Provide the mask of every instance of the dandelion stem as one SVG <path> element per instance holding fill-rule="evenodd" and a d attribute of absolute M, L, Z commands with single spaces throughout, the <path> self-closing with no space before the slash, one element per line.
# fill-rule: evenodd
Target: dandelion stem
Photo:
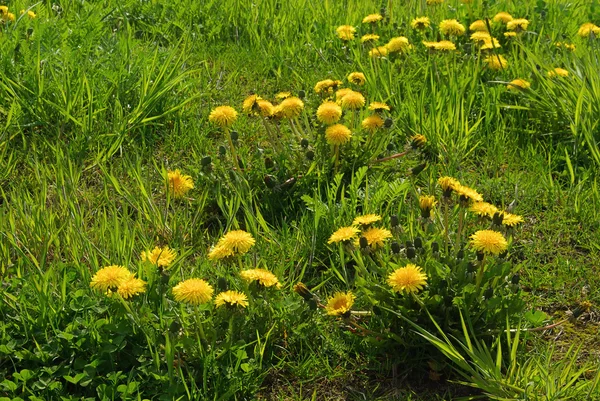
<path fill-rule="evenodd" d="M 228 128 L 225 128 L 225 133 L 230 147 L 231 155 L 234 165 L 237 170 L 241 172 L 238 161 L 237 154 L 236 150 L 231 137 L 230 132 Z"/>
<path fill-rule="evenodd" d="M 334 166 L 334 176 L 337 175 L 339 164 L 339 145 L 334 145 L 334 153 L 335 157 Z"/>

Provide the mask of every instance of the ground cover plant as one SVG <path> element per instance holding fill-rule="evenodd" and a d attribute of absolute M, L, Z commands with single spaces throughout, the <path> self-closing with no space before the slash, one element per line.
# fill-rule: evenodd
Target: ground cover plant
<path fill-rule="evenodd" d="M 0 65 L 0 400 L 160 399 L 403 399 L 600 400 L 599 238 L 597 170 L 600 165 L 600 4 L 587 1 L 321 1 L 308 0 L 87 2 L 11 2 L 1 6 Z"/>

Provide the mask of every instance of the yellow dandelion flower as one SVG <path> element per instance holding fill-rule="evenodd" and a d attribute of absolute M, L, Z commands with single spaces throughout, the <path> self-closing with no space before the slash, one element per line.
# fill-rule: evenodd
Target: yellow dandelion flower
<path fill-rule="evenodd" d="M 527 81 L 523 79 L 515 79 L 510 82 L 507 86 L 508 90 L 514 91 L 515 92 L 519 92 L 526 89 L 530 88 L 531 84 Z"/>
<path fill-rule="evenodd" d="M 318 108 L 316 114 L 319 121 L 325 124 L 329 125 L 338 122 L 341 117 L 342 113 L 342 108 L 334 102 L 328 101 L 321 104 Z"/>
<path fill-rule="evenodd" d="M 355 296 L 350 291 L 346 293 L 342 292 L 338 292 L 333 295 L 333 297 L 329 298 L 325 309 L 326 309 L 328 315 L 335 316 L 346 315 L 350 312 L 355 300 Z"/>
<path fill-rule="evenodd" d="M 214 246 L 209 252 L 207 257 L 211 260 L 218 260 L 227 258 L 235 255 L 235 252 L 232 250 L 223 246 Z"/>
<path fill-rule="evenodd" d="M 392 238 L 392 234 L 389 230 L 375 227 L 370 227 L 364 231 L 360 236 L 366 238 L 368 244 L 371 248 L 376 249 L 384 246 L 384 241 L 390 238 Z"/>
<path fill-rule="evenodd" d="M 275 96 L 276 99 L 281 100 L 288 98 L 292 96 L 291 92 L 285 91 L 281 92 L 278 92 Z"/>
<path fill-rule="evenodd" d="M 275 275 L 269 271 L 264 269 L 248 269 L 240 272 L 240 276 L 247 282 L 253 282 L 255 281 L 262 286 L 267 287 L 273 287 L 280 288 L 281 284 Z"/>
<path fill-rule="evenodd" d="M 343 25 L 336 28 L 336 32 L 339 38 L 344 41 L 349 41 L 354 39 L 356 30 L 353 26 L 347 25 Z"/>
<path fill-rule="evenodd" d="M 274 111 L 274 105 L 270 102 L 266 100 L 262 99 L 261 99 L 256 102 L 256 108 L 257 108 L 260 115 L 260 116 L 265 117 L 270 117 L 273 115 Z"/>
<path fill-rule="evenodd" d="M 455 19 L 447 19 L 449 20 L 444 20 L 440 22 L 439 27 L 440 31 L 443 35 L 452 36 L 460 36 L 464 34 L 466 30 L 464 26 Z"/>
<path fill-rule="evenodd" d="M 367 214 L 365 215 L 356 217 L 353 221 L 352 225 L 356 226 L 357 225 L 364 226 L 362 227 L 367 227 L 376 222 L 382 220 L 382 218 L 380 215 L 372 214 Z"/>
<path fill-rule="evenodd" d="M 352 135 L 350 129 L 345 126 L 341 124 L 336 124 L 326 128 L 325 133 L 325 139 L 329 144 L 338 146 L 343 144 L 349 141 Z"/>
<path fill-rule="evenodd" d="M 353 91 L 346 94 L 341 100 L 341 104 L 343 108 L 347 108 L 353 110 L 361 108 L 365 105 L 365 97 L 359 92 Z"/>
<path fill-rule="evenodd" d="M 499 12 L 493 17 L 493 21 L 496 22 L 500 22 L 505 24 L 513 20 L 513 18 L 509 13 L 505 12 Z"/>
<path fill-rule="evenodd" d="M 600 36 L 600 27 L 596 26 L 596 25 L 590 22 L 581 25 L 578 31 L 578 35 L 583 38 L 587 38 L 593 34 L 596 36 Z"/>
<path fill-rule="evenodd" d="M 504 35 L 506 38 L 512 38 L 517 36 L 517 33 L 515 32 L 505 32 Z"/>
<path fill-rule="evenodd" d="M 421 208 L 422 217 L 427 218 L 431 217 L 431 212 L 434 207 L 437 203 L 434 196 L 420 196 L 419 199 L 419 204 L 420 210 Z"/>
<path fill-rule="evenodd" d="M 123 266 L 115 265 L 111 265 L 98 270 L 91 280 L 90 287 L 105 292 L 110 289 L 118 287 L 121 283 L 130 278 L 133 274 L 128 269 Z"/>
<path fill-rule="evenodd" d="M 342 98 L 346 95 L 352 92 L 353 92 L 353 90 L 349 88 L 344 88 L 337 90 L 335 94 L 337 103 L 341 103 Z"/>
<path fill-rule="evenodd" d="M 512 19 L 511 21 L 507 22 L 506 27 L 508 31 L 514 31 L 518 32 L 522 31 L 526 31 L 529 24 L 529 20 L 521 18 L 519 19 Z"/>
<path fill-rule="evenodd" d="M 131 275 L 129 278 L 121 282 L 117 290 L 118 294 L 124 299 L 128 299 L 134 296 L 146 291 L 146 282 L 142 280 Z"/>
<path fill-rule="evenodd" d="M 508 244 L 506 240 L 502 234 L 496 231 L 490 230 L 480 230 L 471 236 L 471 245 L 476 251 L 485 253 L 489 254 L 498 255 L 506 251 Z"/>
<path fill-rule="evenodd" d="M 491 55 L 487 57 L 484 60 L 487 65 L 487 69 L 488 68 L 492 70 L 498 70 L 507 68 L 508 64 L 507 60 L 501 55 Z"/>
<path fill-rule="evenodd" d="M 514 227 L 524 222 L 524 220 L 522 216 L 505 212 L 504 211 L 503 216 L 502 224 L 507 227 Z"/>
<path fill-rule="evenodd" d="M 248 307 L 248 299 L 246 295 L 242 293 L 237 291 L 230 290 L 228 291 L 222 292 L 216 296 L 215 301 L 215 305 L 218 307 L 224 306 L 231 307 L 237 307 L 235 306 L 244 307 Z"/>
<path fill-rule="evenodd" d="M 244 99 L 242 106 L 242 111 L 247 114 L 253 113 L 256 102 L 262 98 L 254 94 L 249 96 Z"/>
<path fill-rule="evenodd" d="M 475 31 L 475 32 L 471 34 L 470 39 L 473 41 L 480 43 L 485 43 L 492 40 L 491 36 L 488 32 L 484 31 Z"/>
<path fill-rule="evenodd" d="M 357 227 L 353 226 L 346 227 L 342 227 L 340 228 L 332 234 L 328 241 L 328 244 L 343 242 L 349 241 L 355 239 L 360 231 Z"/>
<path fill-rule="evenodd" d="M 425 47 L 426 48 L 428 49 L 435 50 L 435 48 L 437 44 L 437 42 L 428 41 L 424 41 L 422 42 Z"/>
<path fill-rule="evenodd" d="M 413 264 L 408 264 L 405 266 L 397 269 L 388 276 L 387 282 L 394 292 L 401 293 L 403 292 L 408 293 L 415 293 L 423 289 L 423 288 L 427 283 L 427 276 L 420 267 Z"/>
<path fill-rule="evenodd" d="M 361 86 L 365 84 L 366 80 L 366 78 L 364 74 L 360 72 L 353 72 L 349 74 L 347 78 L 350 83 Z"/>
<path fill-rule="evenodd" d="M 498 211 L 497 207 L 491 204 L 486 202 L 481 201 L 479 202 L 474 202 L 468 210 L 481 217 L 485 217 L 492 218 L 497 211 Z"/>
<path fill-rule="evenodd" d="M 415 149 L 422 148 L 426 145 L 427 141 L 427 139 L 424 135 L 420 134 L 417 134 L 410 138 L 411 143 L 411 147 Z"/>
<path fill-rule="evenodd" d="M 162 267 L 168 267 L 175 260 L 177 253 L 171 249 L 167 246 L 163 247 L 156 247 L 151 251 L 142 251 L 141 256 L 142 261 L 148 261 L 153 264 Z"/>
<path fill-rule="evenodd" d="M 384 110 L 389 111 L 390 111 L 390 106 L 383 102 L 371 102 L 368 108 L 368 110 L 370 110 L 376 112 L 380 112 Z"/>
<path fill-rule="evenodd" d="M 361 37 L 361 43 L 375 42 L 375 41 L 379 40 L 380 36 L 375 34 L 366 34 Z"/>
<path fill-rule="evenodd" d="M 334 90 L 342 84 L 342 82 L 338 80 L 326 79 L 316 83 L 314 90 L 317 93 L 325 93 L 323 92 L 333 93 Z"/>
<path fill-rule="evenodd" d="M 443 0 L 427 0 L 426 3 L 428 5 L 438 5 L 443 3 L 445 1 Z"/>
<path fill-rule="evenodd" d="M 575 51 L 576 47 L 576 45 L 574 44 L 565 43 L 561 42 L 556 42 L 555 45 L 558 49 L 563 48 L 567 50 L 574 51 Z"/>
<path fill-rule="evenodd" d="M 242 230 L 233 230 L 224 235 L 217 243 L 216 247 L 222 247 L 234 253 L 235 254 L 242 255 L 248 252 L 251 247 L 255 244 L 255 240 L 250 233 Z"/>
<path fill-rule="evenodd" d="M 476 20 L 469 26 L 469 30 L 472 31 L 480 31 L 487 32 L 488 30 L 486 22 L 482 20 Z"/>
<path fill-rule="evenodd" d="M 449 197 L 454 189 L 457 187 L 461 186 L 460 182 L 454 178 L 446 176 L 438 178 L 438 183 L 442 189 L 442 191 L 445 197 Z"/>
<path fill-rule="evenodd" d="M 3 15 L 3 19 L 6 20 L 14 22 L 16 19 L 16 17 L 14 13 L 8 12 L 4 14 Z"/>
<path fill-rule="evenodd" d="M 30 19 L 34 19 L 38 16 L 33 11 L 29 10 L 28 12 L 27 10 L 27 15 Z M 21 15 L 25 14 L 25 10 L 21 10 L 20 13 Z"/>
<path fill-rule="evenodd" d="M 381 14 L 370 14 L 363 18 L 362 23 L 376 23 L 382 20 L 383 18 Z"/>
<path fill-rule="evenodd" d="M 475 190 L 469 187 L 462 185 L 458 185 L 453 188 L 456 193 L 460 196 L 461 200 L 466 202 L 470 200 L 474 202 L 481 202 L 483 201 L 483 197 Z"/>
<path fill-rule="evenodd" d="M 363 120 L 361 124 L 362 128 L 371 132 L 373 132 L 378 129 L 384 126 L 384 121 L 378 114 L 374 114 L 372 115 L 367 117 Z"/>
<path fill-rule="evenodd" d="M 411 22 L 411 26 L 413 29 L 420 30 L 424 30 L 430 27 L 430 19 L 427 17 L 419 17 L 414 19 Z"/>
<path fill-rule="evenodd" d="M 283 109 L 280 104 L 275 106 L 274 105 L 272 117 L 278 120 L 285 118 L 284 110 Z"/>
<path fill-rule="evenodd" d="M 386 47 L 390 53 L 394 53 L 398 52 L 402 53 L 407 51 L 409 50 L 411 46 L 409 42 L 408 38 L 404 37 L 405 36 L 401 36 L 399 37 L 395 37 L 390 39 L 388 43 L 387 42 Z"/>
<path fill-rule="evenodd" d="M 374 48 L 369 51 L 369 56 L 372 58 L 380 58 L 384 57 L 388 55 L 388 48 L 385 46 L 381 46 Z"/>
<path fill-rule="evenodd" d="M 214 290 L 212 286 L 203 279 L 192 278 L 181 282 L 172 289 L 175 301 L 186 303 L 192 305 L 197 305 L 209 302 L 211 300 Z"/>
<path fill-rule="evenodd" d="M 569 72 L 567 70 L 560 68 L 555 68 L 547 73 L 548 77 L 552 78 L 557 76 L 560 77 L 567 77 L 569 76 Z"/>
<path fill-rule="evenodd" d="M 0 14 L 3 15 L 9 12 L 7 11 L 9 10 L 7 6 L 2 5 L 1 7 L 0 5 Z"/>
<path fill-rule="evenodd" d="M 502 47 L 501 46 L 501 45 L 497 39 L 492 37 L 488 40 L 485 40 L 481 46 L 480 47 L 481 50 L 489 50 Z"/>
<path fill-rule="evenodd" d="M 227 128 L 231 127 L 237 118 L 237 111 L 233 107 L 229 106 L 219 106 L 212 110 L 209 116 L 209 121 L 218 126 L 222 128 Z"/>
<path fill-rule="evenodd" d="M 298 117 L 304 108 L 304 104 L 300 98 L 296 97 L 290 97 L 283 100 L 279 106 L 280 106 L 284 116 L 287 118 L 293 118 Z"/>
<path fill-rule="evenodd" d="M 456 50 L 456 47 L 454 43 L 450 41 L 444 40 L 442 41 L 436 42 L 434 46 L 434 49 L 440 51 L 451 51 Z"/>
<path fill-rule="evenodd" d="M 175 171 L 168 171 L 167 175 L 168 183 L 168 188 L 169 190 L 175 198 L 180 198 L 184 196 L 189 191 L 194 188 L 194 184 L 191 176 L 181 174 L 180 170 L 176 169 Z"/>

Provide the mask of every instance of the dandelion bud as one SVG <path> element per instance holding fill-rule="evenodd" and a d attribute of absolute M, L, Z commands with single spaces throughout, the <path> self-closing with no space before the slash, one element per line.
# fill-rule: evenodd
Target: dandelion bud
<path fill-rule="evenodd" d="M 232 131 L 230 132 L 230 136 L 232 140 L 233 141 L 237 141 L 239 137 L 239 133 L 236 131 Z"/>
<path fill-rule="evenodd" d="M 464 250 L 462 249 L 460 249 L 457 254 L 457 259 L 462 260 L 464 257 Z"/>
<path fill-rule="evenodd" d="M 416 251 L 414 247 L 410 247 L 406 249 L 406 254 L 409 259 L 411 259 L 415 258 L 416 254 Z"/>
<path fill-rule="evenodd" d="M 309 142 L 308 139 L 304 138 L 302 139 L 300 145 L 301 143 L 302 148 L 306 148 L 305 149 L 309 146 Z"/>
<path fill-rule="evenodd" d="M 392 242 L 391 245 L 391 249 L 394 254 L 399 254 L 401 249 L 401 247 L 399 243 L 397 242 Z"/>
<path fill-rule="evenodd" d="M 420 237 L 416 237 L 414 240 L 414 247 L 417 249 L 421 249 L 423 246 L 422 239 Z"/>
<path fill-rule="evenodd" d="M 413 245 L 412 241 L 408 240 L 405 243 L 405 248 L 409 248 L 414 246 Z"/>
<path fill-rule="evenodd" d="M 303 99 L 305 98 L 306 94 L 307 93 L 303 90 L 300 90 L 298 93 L 298 98 Z"/>
<path fill-rule="evenodd" d="M 489 299 L 493 297 L 494 293 L 494 292 L 492 287 L 488 287 L 484 293 L 484 297 L 485 299 Z"/>
<path fill-rule="evenodd" d="M 359 245 L 361 249 L 364 249 L 368 247 L 369 246 L 368 239 L 365 237 L 360 237 L 359 241 Z"/>
<path fill-rule="evenodd" d="M 433 253 L 438 253 L 439 251 L 439 243 L 435 242 L 434 241 L 431 245 L 431 249 Z"/>
<path fill-rule="evenodd" d="M 227 151 L 225 146 L 221 145 L 220 145 L 218 149 L 220 157 L 221 156 L 225 156 Z"/>
<path fill-rule="evenodd" d="M 313 160 L 315 155 L 313 150 L 308 150 L 305 155 L 307 159 L 311 161 Z"/>
<path fill-rule="evenodd" d="M 478 261 L 483 261 L 485 253 L 480 251 L 478 251 L 477 250 L 476 255 Z"/>
<path fill-rule="evenodd" d="M 385 119 L 384 123 L 384 127 L 387 128 L 391 128 L 393 124 L 393 120 L 389 117 Z"/>
<path fill-rule="evenodd" d="M 306 285 L 301 282 L 298 282 L 298 283 L 294 285 L 293 290 L 302 297 L 305 301 L 309 301 L 313 299 L 313 295 L 310 290 L 306 287 Z"/>
<path fill-rule="evenodd" d="M 581 303 L 572 312 L 574 320 L 575 319 L 582 315 L 583 313 L 588 312 L 590 311 L 593 305 L 591 302 L 586 300 L 586 301 L 579 302 Z"/>
<path fill-rule="evenodd" d="M 395 227 L 399 226 L 399 219 L 397 215 L 392 215 L 390 219 L 390 223 L 391 227 Z"/>
<path fill-rule="evenodd" d="M 212 162 L 212 160 L 210 156 L 204 156 L 201 160 L 201 164 L 204 168 L 205 167 L 209 166 Z"/>
<path fill-rule="evenodd" d="M 515 274 L 511 279 L 511 283 L 515 285 L 518 285 L 520 280 L 520 276 L 519 274 Z"/>
<path fill-rule="evenodd" d="M 425 168 L 427 166 L 426 163 L 423 163 L 411 169 L 411 175 L 413 175 L 415 176 L 422 172 Z"/>
<path fill-rule="evenodd" d="M 469 262 L 467 265 L 467 271 L 468 273 L 472 273 L 476 271 L 477 269 L 477 268 L 473 262 Z"/>

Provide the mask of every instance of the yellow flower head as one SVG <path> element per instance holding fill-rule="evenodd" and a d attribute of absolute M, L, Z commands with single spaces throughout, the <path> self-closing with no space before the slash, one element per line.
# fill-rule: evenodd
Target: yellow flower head
<path fill-rule="evenodd" d="M 209 121 L 218 126 L 222 128 L 227 128 L 231 127 L 237 118 L 237 111 L 233 107 L 229 106 L 219 106 L 212 110 L 209 116 Z"/>
<path fill-rule="evenodd" d="M 167 246 L 161 248 L 156 246 L 152 251 L 142 251 L 141 256 L 142 261 L 148 261 L 153 264 L 162 267 L 169 267 L 176 257 L 176 252 L 171 249 Z"/>
<path fill-rule="evenodd" d="M 336 124 L 330 126 L 326 128 L 325 133 L 325 139 L 329 144 L 338 146 L 343 144 L 349 141 L 352 135 L 350 129 L 345 126 L 341 124 Z"/>
<path fill-rule="evenodd" d="M 445 197 L 449 197 L 454 189 L 458 187 L 461 185 L 459 181 L 454 178 L 446 176 L 438 178 L 438 183 L 442 189 L 442 191 Z"/>
<path fill-rule="evenodd" d="M 222 246 L 214 246 L 209 252 L 207 257 L 211 260 L 218 260 L 227 258 L 235 255 L 234 251 L 226 247 Z"/>
<path fill-rule="evenodd" d="M 243 102 L 242 107 L 242 111 L 245 113 L 249 114 L 253 112 L 257 101 L 261 99 L 262 98 L 254 94 L 247 97 L 246 98 Z"/>
<path fill-rule="evenodd" d="M 346 293 L 340 292 L 335 293 L 333 297 L 329 298 L 326 307 L 327 314 L 334 316 L 346 315 L 350 312 L 355 300 L 355 296 L 350 291 Z"/>
<path fill-rule="evenodd" d="M 427 0 L 426 3 L 428 5 L 438 5 L 443 3 L 445 1 L 443 0 Z"/>
<path fill-rule="evenodd" d="M 428 49 L 435 50 L 435 48 L 437 44 L 437 42 L 427 41 L 422 41 L 423 45 Z"/>
<path fill-rule="evenodd" d="M 367 227 L 376 222 L 381 220 L 382 218 L 381 216 L 374 214 L 367 214 L 365 215 L 356 217 L 353 221 L 352 225 L 359 225 L 365 227 Z"/>
<path fill-rule="evenodd" d="M 297 97 L 290 97 L 283 100 L 279 106 L 280 106 L 284 116 L 287 118 L 293 118 L 298 117 L 304 108 L 304 104 L 302 100 Z"/>
<path fill-rule="evenodd" d="M 576 47 L 576 45 L 574 44 L 565 43 L 561 42 L 557 42 L 556 41 L 555 46 L 560 49 L 563 48 L 567 50 L 574 51 L 575 51 Z"/>
<path fill-rule="evenodd" d="M 454 190 L 463 202 L 473 201 L 474 202 L 482 202 L 483 198 L 477 191 L 469 187 L 462 185 L 458 185 L 453 188 Z"/>
<path fill-rule="evenodd" d="M 451 51 L 456 50 L 456 47 L 454 43 L 450 41 L 444 40 L 443 41 L 435 42 L 434 49 L 440 51 Z"/>
<path fill-rule="evenodd" d="M 485 21 L 481 20 L 476 20 L 469 26 L 469 30 L 472 31 L 480 31 L 487 32 L 488 30 L 487 26 Z"/>
<path fill-rule="evenodd" d="M 258 113 L 263 117 L 270 117 L 273 115 L 274 111 L 274 107 L 272 103 L 266 100 L 262 99 L 261 99 L 256 102 L 256 108 L 258 109 Z"/>
<path fill-rule="evenodd" d="M 420 30 L 424 30 L 430 27 L 430 19 L 427 17 L 419 17 L 414 19 L 411 22 L 411 26 L 413 29 Z"/>
<path fill-rule="evenodd" d="M 334 90 L 342 84 L 342 82 L 338 80 L 326 79 L 321 81 L 320 81 L 315 85 L 314 90 L 316 93 L 333 93 Z"/>
<path fill-rule="evenodd" d="M 491 36 L 488 32 L 484 31 L 475 31 L 475 32 L 471 34 L 470 39 L 478 43 L 485 43 L 493 40 Z"/>
<path fill-rule="evenodd" d="M 318 108 L 316 114 L 319 121 L 325 124 L 329 125 L 338 122 L 341 117 L 342 113 L 342 108 L 334 102 L 328 101 L 321 104 Z"/>
<path fill-rule="evenodd" d="M 560 68 L 554 68 L 553 70 L 549 71 L 548 72 L 548 77 L 552 78 L 557 76 L 560 77 L 567 77 L 569 76 L 569 72 L 567 70 Z"/>
<path fill-rule="evenodd" d="M 517 33 L 515 32 L 509 31 L 511 32 L 504 32 L 504 36 L 507 38 L 512 38 L 517 36 Z"/>
<path fill-rule="evenodd" d="M 390 111 L 390 106 L 383 102 L 371 102 L 368 108 L 368 110 L 370 110 L 376 112 L 382 112 L 383 110 Z"/>
<path fill-rule="evenodd" d="M 215 248 L 221 247 L 233 253 L 233 254 L 242 255 L 248 252 L 251 247 L 255 244 L 255 240 L 250 233 L 242 230 L 233 230 L 224 235 L 218 242 Z"/>
<path fill-rule="evenodd" d="M 444 20 L 440 22 L 439 27 L 440 31 L 443 35 L 452 36 L 462 36 L 465 32 L 465 27 L 455 19 L 447 19 L 449 20 Z"/>
<path fill-rule="evenodd" d="M 14 13 L 8 12 L 4 14 L 3 15 L 3 19 L 6 20 L 14 22 L 16 19 L 16 17 Z"/>
<path fill-rule="evenodd" d="M 341 103 L 342 107 L 354 110 L 361 108 L 365 105 L 365 97 L 359 92 L 353 91 L 348 93 L 342 98 Z"/>
<path fill-rule="evenodd" d="M 421 268 L 413 264 L 407 264 L 406 266 L 397 269 L 388 276 L 388 283 L 394 292 L 416 293 L 421 290 L 427 283 L 427 275 L 423 272 Z"/>
<path fill-rule="evenodd" d="M 341 101 L 344 96 L 352 92 L 353 92 L 353 90 L 349 88 L 344 88 L 337 90 L 335 94 L 337 103 L 341 105 Z"/>
<path fill-rule="evenodd" d="M 344 41 L 349 41 L 354 39 L 356 30 L 353 26 L 347 25 L 342 25 L 342 26 L 337 27 L 336 32 L 339 38 Z"/>
<path fill-rule="evenodd" d="M 0 15 L 3 15 L 9 12 L 7 11 L 9 10 L 7 6 L 2 5 L 1 7 L 0 5 Z"/>
<path fill-rule="evenodd" d="M 90 285 L 91 288 L 98 289 L 104 292 L 110 289 L 117 288 L 121 283 L 130 278 L 133 274 L 126 268 L 122 266 L 116 265 L 111 265 L 98 270 L 92 278 Z"/>
<path fill-rule="evenodd" d="M 514 227 L 520 224 L 525 221 L 521 215 L 512 214 L 504 211 L 503 216 L 502 224 L 507 227 Z"/>
<path fill-rule="evenodd" d="M 167 175 L 168 183 L 168 188 L 169 190 L 175 198 L 180 198 L 184 196 L 190 190 L 194 188 L 194 184 L 191 176 L 181 174 L 180 170 L 176 169 L 175 171 L 168 171 Z"/>
<path fill-rule="evenodd" d="M 276 99 L 281 100 L 288 98 L 292 96 L 291 92 L 285 91 L 281 92 L 278 92 L 275 96 Z"/>
<path fill-rule="evenodd" d="M 128 279 L 122 281 L 117 290 L 118 294 L 124 299 L 128 299 L 134 296 L 146 291 L 146 282 L 142 280 L 131 275 Z"/>
<path fill-rule="evenodd" d="M 513 20 L 513 18 L 509 13 L 505 12 L 499 12 L 493 17 L 493 21 L 496 22 L 500 22 L 505 24 Z"/>
<path fill-rule="evenodd" d="M 471 245 L 476 251 L 485 253 L 489 254 L 498 255 L 506 251 L 508 244 L 506 240 L 502 234 L 496 231 L 490 230 L 480 230 L 471 236 Z"/>
<path fill-rule="evenodd" d="M 427 141 L 427 139 L 424 135 L 420 134 L 417 134 L 410 138 L 411 143 L 411 147 L 414 149 L 422 148 L 426 145 Z"/>
<path fill-rule="evenodd" d="M 362 128 L 371 132 L 373 132 L 378 129 L 384 126 L 384 121 L 378 114 L 374 114 L 372 115 L 367 117 L 363 120 L 361 124 Z"/>
<path fill-rule="evenodd" d="M 369 51 L 369 56 L 372 58 L 380 58 L 384 57 L 388 55 L 388 48 L 385 46 L 381 46 L 374 48 Z"/>
<path fill-rule="evenodd" d="M 267 270 L 263 269 L 251 269 L 240 272 L 240 276 L 247 282 L 253 282 L 255 281 L 262 286 L 266 287 L 270 287 L 274 286 L 278 288 L 282 287 L 279 281 L 275 275 Z"/>
<path fill-rule="evenodd" d="M 523 18 L 519 19 L 513 19 L 506 24 L 506 27 L 508 31 L 514 31 L 518 32 L 522 31 L 526 31 L 529 24 L 529 21 L 526 19 L 521 19 Z"/>
<path fill-rule="evenodd" d="M 487 64 L 487 68 L 491 69 L 492 70 L 498 70 L 507 68 L 508 64 L 507 60 L 501 55 L 491 55 L 485 58 L 485 63 Z"/>
<path fill-rule="evenodd" d="M 347 78 L 350 83 L 361 86 L 365 84 L 366 80 L 366 78 L 364 74 L 360 72 L 353 72 L 349 74 Z"/>
<path fill-rule="evenodd" d="M 494 214 L 498 211 L 497 207 L 489 203 L 480 201 L 482 202 L 474 202 L 469 209 L 473 213 L 481 217 L 493 218 Z"/>
<path fill-rule="evenodd" d="M 375 34 L 366 34 L 361 37 L 361 43 L 375 42 L 375 41 L 379 40 L 380 36 Z"/>
<path fill-rule="evenodd" d="M 357 227 L 353 226 L 346 227 L 342 227 L 340 228 L 332 234 L 328 241 L 328 244 L 343 242 L 350 241 L 356 238 L 360 231 Z"/>
<path fill-rule="evenodd" d="M 382 15 L 378 14 L 370 14 L 363 18 L 362 23 L 376 23 L 382 20 L 383 19 Z"/>
<path fill-rule="evenodd" d="M 33 11 L 29 10 L 28 12 L 27 10 L 27 15 L 30 19 L 34 19 L 38 16 Z M 20 15 L 25 14 L 25 10 L 21 10 Z"/>
<path fill-rule="evenodd" d="M 246 295 L 242 293 L 237 291 L 230 290 L 228 291 L 222 292 L 216 296 L 215 301 L 215 305 L 218 307 L 224 306 L 231 307 L 237 307 L 235 306 L 244 307 L 248 307 L 248 299 Z"/>
<path fill-rule="evenodd" d="M 395 52 L 403 53 L 407 51 L 411 48 L 408 38 L 404 37 L 405 36 L 401 36 L 399 37 L 395 37 L 389 40 L 389 41 L 386 45 L 386 47 L 390 53 L 397 53 Z"/>
<path fill-rule="evenodd" d="M 209 302 L 211 299 L 215 289 L 203 279 L 192 278 L 181 282 L 172 289 L 175 301 L 186 303 L 192 305 L 197 305 Z"/>
<path fill-rule="evenodd" d="M 420 196 L 419 199 L 419 204 L 420 210 L 421 208 L 422 217 L 427 218 L 431 217 L 431 212 L 434 207 L 437 203 L 434 196 Z"/>
<path fill-rule="evenodd" d="M 508 90 L 516 92 L 520 92 L 520 91 L 528 89 L 531 85 L 528 81 L 521 79 L 516 79 L 512 81 L 507 85 Z"/>
<path fill-rule="evenodd" d="M 384 241 L 392 237 L 392 233 L 389 230 L 375 227 L 371 227 L 362 232 L 361 237 L 366 238 L 368 244 L 372 249 L 376 249 L 384 246 Z M 357 247 L 359 244 L 357 241 Z"/>
<path fill-rule="evenodd" d="M 594 24 L 590 22 L 581 25 L 578 31 L 578 35 L 583 38 L 587 38 L 594 33 L 595 37 L 600 36 L 600 27 L 599 27 Z"/>

